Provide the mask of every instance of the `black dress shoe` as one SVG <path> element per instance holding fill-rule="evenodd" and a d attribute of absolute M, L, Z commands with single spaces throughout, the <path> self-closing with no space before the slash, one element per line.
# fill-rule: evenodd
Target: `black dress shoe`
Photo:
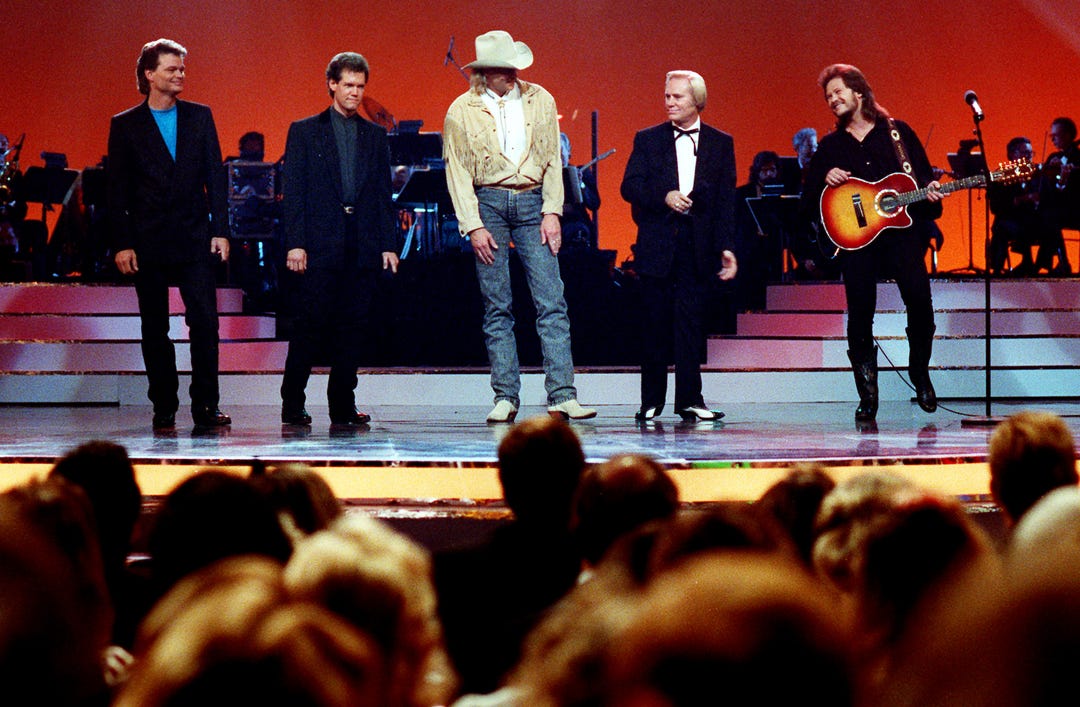
<path fill-rule="evenodd" d="M 341 426 L 361 426 L 370 422 L 371 418 L 367 413 L 359 412 L 354 408 L 350 411 L 344 411 L 331 414 L 331 421 L 332 425 Z"/>
<path fill-rule="evenodd" d="M 152 421 L 152 428 L 155 430 L 167 430 L 175 428 L 175 413 L 154 413 Z"/>
<path fill-rule="evenodd" d="M 195 425 L 201 427 L 217 427 L 226 426 L 231 424 L 231 418 L 216 408 L 197 408 L 192 410 L 192 416 Z"/>
<path fill-rule="evenodd" d="M 282 410 L 281 419 L 282 423 L 288 425 L 295 425 L 304 426 L 312 424 L 312 418 L 305 408 L 301 408 L 294 410 Z"/>

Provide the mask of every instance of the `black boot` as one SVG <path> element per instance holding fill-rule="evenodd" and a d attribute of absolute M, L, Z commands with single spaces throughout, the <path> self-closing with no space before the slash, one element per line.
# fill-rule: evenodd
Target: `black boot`
<path fill-rule="evenodd" d="M 937 401 L 936 394 L 929 375 L 929 363 L 931 355 L 934 333 L 937 329 L 932 324 L 928 332 L 913 334 L 910 328 L 907 329 L 909 348 L 909 365 L 908 370 L 912 385 L 915 387 L 917 401 L 921 409 L 929 413 L 935 412 L 937 408 Z"/>
<path fill-rule="evenodd" d="M 878 407 L 878 384 L 877 347 L 873 346 L 869 353 L 857 354 L 849 349 L 848 356 L 852 365 L 857 391 L 860 399 L 860 403 L 855 412 L 856 421 L 864 422 L 875 420 Z"/>

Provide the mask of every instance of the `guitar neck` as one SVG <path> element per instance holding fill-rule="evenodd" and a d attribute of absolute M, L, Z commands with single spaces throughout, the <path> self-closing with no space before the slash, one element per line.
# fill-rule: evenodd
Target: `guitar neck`
<path fill-rule="evenodd" d="M 941 185 L 938 191 L 944 194 L 948 194 L 957 191 L 972 188 L 985 186 L 987 178 L 983 175 L 972 176 L 948 182 Z M 896 203 L 901 206 L 904 206 L 921 201 L 926 199 L 929 192 L 929 188 L 922 188 L 899 194 L 896 195 Z"/>

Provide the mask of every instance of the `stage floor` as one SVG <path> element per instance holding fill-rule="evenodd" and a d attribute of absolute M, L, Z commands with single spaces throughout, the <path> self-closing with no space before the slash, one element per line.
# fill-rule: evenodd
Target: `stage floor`
<path fill-rule="evenodd" d="M 0 406 L 0 488 L 44 472 L 63 453 L 89 439 L 108 439 L 125 446 L 136 465 L 145 494 L 162 495 L 181 479 L 208 465 L 243 469 L 256 461 L 271 464 L 301 461 L 321 471 L 341 498 L 425 504 L 490 501 L 500 497 L 494 470 L 497 446 L 507 426 L 485 424 L 487 408 L 377 406 L 366 410 L 374 419 L 366 429 L 341 433 L 329 429 L 326 407 L 308 406 L 315 420 L 309 430 L 281 426 L 278 406 L 229 406 L 233 426 L 208 432 L 193 429 L 186 411 L 179 412 L 176 434 L 154 434 L 150 427 L 151 409 L 143 406 L 97 407 Z M 962 425 L 962 416 L 984 414 L 983 402 L 946 402 L 948 408 L 930 416 L 908 402 L 884 402 L 874 429 L 859 429 L 853 421 L 854 403 L 738 404 L 723 406 L 726 417 L 719 423 L 685 424 L 669 411 L 652 425 L 637 425 L 630 405 L 599 406 L 598 418 L 574 423 L 589 461 L 598 462 L 623 451 L 652 455 L 673 472 L 685 501 L 753 499 L 797 462 L 818 462 L 840 477 L 872 466 L 893 468 L 939 490 L 972 501 L 987 500 L 985 459 L 991 427 Z M 1002 417 L 1022 409 L 1037 408 L 1060 413 L 1080 440 L 1080 401 L 994 402 L 992 413 Z M 542 407 L 524 407 L 518 418 L 546 413 Z"/>

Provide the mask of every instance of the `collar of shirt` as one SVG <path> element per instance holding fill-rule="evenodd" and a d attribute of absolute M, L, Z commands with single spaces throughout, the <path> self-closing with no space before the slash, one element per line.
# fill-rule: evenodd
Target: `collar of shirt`
<path fill-rule="evenodd" d="M 516 84 L 501 97 L 487 88 L 482 95 L 485 104 L 495 119 L 500 150 L 513 165 L 518 166 L 526 151 L 526 131 L 523 102 L 519 85 Z"/>
<path fill-rule="evenodd" d="M 690 194 L 693 190 L 697 159 L 697 146 L 700 133 L 685 136 L 685 138 L 678 139 L 681 133 L 676 132 L 675 147 L 679 180 L 679 191 L 685 195 Z M 701 122 L 699 117 L 694 124 L 687 128 L 679 130 L 700 130 Z M 678 126 L 672 125 L 673 131 Z"/>

